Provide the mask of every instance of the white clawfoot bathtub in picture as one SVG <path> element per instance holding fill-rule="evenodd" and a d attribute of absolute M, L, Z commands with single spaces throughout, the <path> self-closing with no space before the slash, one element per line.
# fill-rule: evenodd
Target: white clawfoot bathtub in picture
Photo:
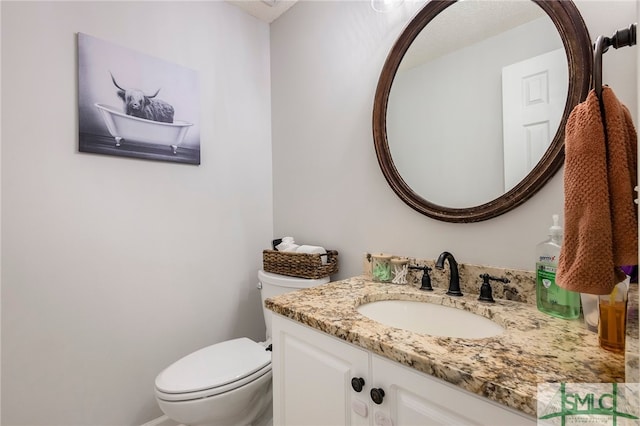
<path fill-rule="evenodd" d="M 119 147 L 124 142 L 129 140 L 144 143 L 160 145 L 167 145 L 172 148 L 173 154 L 177 154 L 177 150 L 179 146 L 183 141 L 189 129 L 194 124 L 183 121 L 176 120 L 172 123 L 158 122 L 139 118 L 127 115 L 119 111 L 118 108 L 104 104 L 96 103 L 95 105 L 101 113 L 108 130 L 115 140 L 115 146 Z"/>

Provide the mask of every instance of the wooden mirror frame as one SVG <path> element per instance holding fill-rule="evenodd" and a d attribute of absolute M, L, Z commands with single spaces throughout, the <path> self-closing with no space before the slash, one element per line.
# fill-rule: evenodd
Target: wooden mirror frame
<path fill-rule="evenodd" d="M 575 4 L 571 1 L 531 0 L 543 9 L 553 22 L 562 40 L 567 57 L 569 80 L 567 101 L 558 130 L 548 149 L 533 170 L 513 188 L 501 196 L 489 202 L 478 206 L 466 208 L 452 208 L 436 205 L 421 197 L 406 184 L 393 163 L 388 143 L 386 121 L 388 100 L 393 81 L 399 66 L 407 50 L 418 35 L 432 19 L 448 7 L 458 2 L 449 0 L 431 0 L 410 22 L 401 34 L 388 55 L 380 75 L 374 99 L 373 118 L 373 133 L 375 149 L 379 164 L 387 181 L 396 194 L 413 209 L 432 218 L 449 222 L 476 222 L 486 220 L 508 212 L 523 203 L 543 187 L 546 183 L 561 167 L 564 161 L 564 129 L 570 113 L 576 105 L 586 99 L 589 89 L 592 66 L 592 44 L 587 28 Z"/>

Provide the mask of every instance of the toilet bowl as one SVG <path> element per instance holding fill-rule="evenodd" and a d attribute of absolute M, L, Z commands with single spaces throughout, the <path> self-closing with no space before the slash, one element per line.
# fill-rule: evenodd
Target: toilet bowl
<path fill-rule="evenodd" d="M 181 423 L 191 425 L 246 425 L 251 423 L 265 410 L 270 402 L 271 376 L 271 360 L 270 353 L 265 347 L 245 337 L 224 342 L 201 349 L 177 361 L 158 375 L 155 384 L 155 395 L 161 410 L 170 418 Z"/>
<path fill-rule="evenodd" d="M 168 418 L 187 426 L 239 426 L 265 424 L 272 415 L 272 388 L 271 353 L 268 347 L 271 335 L 271 312 L 264 307 L 264 300 L 280 294 L 329 282 L 329 277 L 313 280 L 290 277 L 259 271 L 258 276 L 266 328 L 266 342 L 258 343 L 246 337 L 225 341 L 203 348 L 184 357 L 170 365 L 157 376 L 155 382 L 155 395 L 158 405 Z"/>

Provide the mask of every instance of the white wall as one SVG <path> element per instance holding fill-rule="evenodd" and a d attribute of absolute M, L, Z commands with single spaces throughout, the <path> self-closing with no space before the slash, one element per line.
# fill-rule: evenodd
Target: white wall
<path fill-rule="evenodd" d="M 454 224 L 437 221 L 415 212 L 397 197 L 386 182 L 376 160 L 371 127 L 373 99 L 378 78 L 387 54 L 406 23 L 419 4 L 406 0 L 399 9 L 387 14 L 376 14 L 365 1 L 300 2 L 271 25 L 272 119 L 274 164 L 274 230 L 276 235 L 293 235 L 300 241 L 334 248 L 340 251 L 341 271 L 337 277 L 345 277 L 360 273 L 363 252 L 378 251 L 424 258 L 435 258 L 444 250 L 450 250 L 460 262 L 533 270 L 535 244 L 546 238 L 552 213 L 562 213 L 563 203 L 562 172 L 557 173 L 542 190 L 525 204 L 497 218 L 474 224 Z M 577 1 L 593 39 L 602 34 L 608 35 L 632 23 L 636 14 L 636 1 Z M 629 106 L 634 116 L 637 109 L 636 90 L 637 48 L 626 48 L 606 53 L 603 82 L 612 86 L 621 100 Z"/>
<path fill-rule="evenodd" d="M 153 380 L 160 370 L 180 357 L 200 347 L 237 336 L 265 337 L 255 271 L 261 266 L 261 252 L 272 238 L 272 202 L 270 118 L 269 27 L 237 8 L 222 2 L 2 2 L 2 425 L 138 425 L 161 415 L 153 397 Z M 78 153 L 77 145 L 77 83 L 76 32 L 83 32 L 198 71 L 201 89 L 201 166 L 193 166 Z"/>
<path fill-rule="evenodd" d="M 2 421 L 2 384 L 2 370 L 1 366 L 2 354 L 2 341 L 1 337 L 2 323 L 2 305 L 1 301 L 2 287 L 2 243 L 1 245 L 2 237 L 2 199 L 1 195 L 2 177 L 2 142 L 1 131 L 0 134 L 0 425 Z M 2 46 L 0 42 L 0 95 L 2 92 Z M 2 8 L 0 5 L 0 29 L 1 31 L 2 13 Z M 2 116 L 2 103 L 0 98 L 0 119 Z M 1 118 L 0 123 L 1 125 Z"/>

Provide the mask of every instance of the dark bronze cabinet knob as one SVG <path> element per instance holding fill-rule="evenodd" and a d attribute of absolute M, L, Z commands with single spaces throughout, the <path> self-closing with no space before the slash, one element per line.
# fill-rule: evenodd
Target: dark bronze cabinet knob
<path fill-rule="evenodd" d="M 373 402 L 379 405 L 382 404 L 384 398 L 385 392 L 380 388 L 372 388 L 370 392 L 371 400 L 372 398 Z"/>
<path fill-rule="evenodd" d="M 363 378 L 355 377 L 351 379 L 351 385 L 354 391 L 357 392 L 361 392 L 363 389 L 365 382 Z"/>

